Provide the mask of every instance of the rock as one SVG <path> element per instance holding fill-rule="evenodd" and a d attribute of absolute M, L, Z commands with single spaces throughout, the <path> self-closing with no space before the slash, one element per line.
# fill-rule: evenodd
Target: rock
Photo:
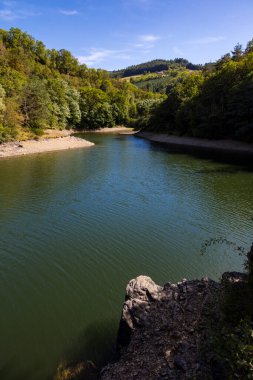
<path fill-rule="evenodd" d="M 184 371 L 188 370 L 187 369 L 187 365 L 186 362 L 183 358 L 179 356 L 175 356 L 174 359 L 175 366 Z"/>
<path fill-rule="evenodd" d="M 135 279 L 131 280 L 128 284 L 126 288 L 126 292 L 125 301 L 123 308 L 118 335 L 118 339 L 117 342 L 119 346 L 124 346 L 128 345 L 131 335 L 132 331 L 135 327 L 145 325 L 146 320 L 148 315 L 148 310 L 150 306 L 150 302 L 152 302 L 159 299 L 161 292 L 163 288 L 157 285 L 150 277 L 144 276 L 140 276 Z"/>
<path fill-rule="evenodd" d="M 221 364 L 216 374 L 214 369 L 215 363 L 210 363 L 210 358 L 205 362 L 201 355 L 199 348 L 205 345 L 207 332 L 203 314 L 205 309 L 204 305 L 211 304 L 217 297 L 217 293 L 223 289 L 222 285 L 207 278 L 189 281 L 184 279 L 178 284 L 166 283 L 164 287 L 157 285 L 150 277 L 140 276 L 130 281 L 126 289 L 126 293 L 118 335 L 118 348 L 119 356 L 118 361 L 107 366 L 100 375 L 101 380 L 130 380 L 134 379 L 143 380 L 167 379 L 174 380 L 186 380 L 196 378 L 202 373 L 214 374 L 217 378 L 223 370 Z M 244 274 L 234 273 L 225 273 L 223 278 L 232 281 L 238 281 L 245 278 Z"/>
<path fill-rule="evenodd" d="M 150 277 L 144 276 L 140 276 L 135 279 L 131 280 L 128 284 L 126 290 L 126 297 L 130 299 L 137 299 L 146 301 L 155 300 L 159 298 L 159 293 L 161 292 L 162 288 L 156 284 L 155 283 Z"/>
<path fill-rule="evenodd" d="M 241 282 L 246 280 L 247 276 L 245 273 L 235 272 L 224 272 L 222 276 L 222 281 L 227 282 L 233 284 L 231 283 Z"/>
<path fill-rule="evenodd" d="M 174 367 L 174 361 L 172 353 L 172 350 L 167 350 L 165 353 L 165 358 L 168 363 L 169 368 L 173 369 Z"/>

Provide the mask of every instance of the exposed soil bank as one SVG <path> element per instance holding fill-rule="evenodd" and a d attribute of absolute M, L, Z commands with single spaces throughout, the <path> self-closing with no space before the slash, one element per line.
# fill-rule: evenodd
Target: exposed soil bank
<path fill-rule="evenodd" d="M 120 126 L 116 127 L 108 128 L 104 128 L 93 130 L 88 130 L 78 131 L 76 132 L 87 133 L 112 133 L 129 134 L 134 134 L 133 128 L 128 128 L 123 126 Z"/>
<path fill-rule="evenodd" d="M 173 136 L 165 134 L 160 134 L 149 132 L 137 132 L 135 136 L 147 139 L 154 142 L 157 142 L 186 153 L 202 153 L 206 154 L 211 157 L 228 158 L 234 160 L 245 160 L 253 158 L 253 144 L 230 140 L 212 140 L 196 138 L 188 137 L 183 137 Z"/>
<path fill-rule="evenodd" d="M 63 150 L 78 148 L 90 147 L 94 145 L 94 143 L 87 141 L 83 139 L 72 136 L 64 136 L 66 137 L 55 138 L 51 138 L 45 139 L 45 138 L 37 140 L 30 140 L 19 142 L 11 142 L 0 145 L 0 158 L 10 157 L 31 154 Z"/>

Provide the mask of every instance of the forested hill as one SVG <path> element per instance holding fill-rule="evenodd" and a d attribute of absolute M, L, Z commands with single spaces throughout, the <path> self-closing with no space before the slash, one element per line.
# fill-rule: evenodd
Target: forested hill
<path fill-rule="evenodd" d="M 16 139 L 23 139 L 43 134 L 43 130 L 47 128 L 81 128 L 89 129 L 109 127 L 119 124 L 127 124 L 135 122 L 138 118 L 148 114 L 155 104 L 160 102 L 161 96 L 141 90 L 129 83 L 110 78 L 109 73 L 103 70 L 88 69 L 85 65 L 79 63 L 70 52 L 64 49 L 58 51 L 54 49 L 50 50 L 46 48 L 44 44 L 17 28 L 12 28 L 8 31 L 0 29 L 0 142 Z"/>
<path fill-rule="evenodd" d="M 159 105 L 151 117 L 143 121 L 141 126 L 146 130 L 159 131 L 165 132 L 169 134 L 182 135 L 215 139 L 232 138 L 253 142 L 253 39 L 247 45 L 244 50 L 241 44 L 237 44 L 231 53 L 226 54 L 214 63 L 205 65 L 203 70 L 191 72 L 185 72 L 166 88 L 167 99 Z"/>
<path fill-rule="evenodd" d="M 175 69 L 183 67 L 190 70 L 199 70 L 203 67 L 200 65 L 191 63 L 187 60 L 182 58 L 177 58 L 173 60 L 168 60 L 158 59 L 143 63 L 136 65 L 130 66 L 124 69 L 110 72 L 112 78 L 122 78 L 131 76 L 157 72 L 166 71 L 170 69 Z"/>

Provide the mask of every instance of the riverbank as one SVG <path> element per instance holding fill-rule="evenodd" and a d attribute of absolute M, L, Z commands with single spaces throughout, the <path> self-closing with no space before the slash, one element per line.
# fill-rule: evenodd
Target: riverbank
<path fill-rule="evenodd" d="M 77 148 L 89 147 L 95 144 L 82 138 L 75 137 L 74 134 L 77 133 L 97 133 L 106 134 L 110 133 L 125 134 L 131 134 L 135 133 L 132 128 L 122 127 L 124 126 L 118 126 L 120 127 L 106 128 L 94 130 L 84 130 L 80 131 L 74 130 L 57 130 L 51 129 L 45 130 L 43 136 L 37 139 L 30 139 L 22 141 L 17 141 L 0 144 L 0 158 L 4 158 L 8 157 L 25 155 L 32 154 L 55 151 L 72 149 Z"/>
<path fill-rule="evenodd" d="M 95 144 L 84 139 L 68 135 L 64 137 L 43 138 L 36 140 L 30 140 L 19 142 L 18 141 L 5 143 L 0 145 L 0 158 L 4 158 L 25 155 L 64 150 L 89 147 Z"/>
<path fill-rule="evenodd" d="M 111 133 L 128 134 L 133 134 L 137 133 L 132 129 L 134 128 L 128 128 L 123 126 L 119 126 L 117 127 L 108 128 L 104 128 L 93 130 L 83 130 L 79 132 L 84 133 Z"/>
<path fill-rule="evenodd" d="M 253 144 L 230 140 L 212 140 L 196 138 L 188 137 L 183 137 L 173 136 L 165 134 L 161 134 L 149 132 L 137 132 L 135 136 L 166 145 L 166 146 L 182 151 L 186 153 L 203 153 L 207 154 L 211 156 L 217 156 L 225 158 L 240 159 L 244 159 L 253 158 Z"/>

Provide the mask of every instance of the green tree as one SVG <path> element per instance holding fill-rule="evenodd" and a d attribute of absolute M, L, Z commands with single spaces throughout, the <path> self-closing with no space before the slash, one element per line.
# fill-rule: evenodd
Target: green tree
<path fill-rule="evenodd" d="M 231 53 L 232 53 L 232 59 L 236 61 L 241 60 L 239 59 L 243 56 L 243 52 L 242 45 L 238 43 L 237 44 L 234 48 Z"/>
<path fill-rule="evenodd" d="M 50 114 L 49 110 L 50 98 L 46 86 L 45 81 L 42 81 L 37 78 L 31 78 L 28 82 L 24 90 L 22 98 L 22 102 L 21 107 L 24 119 L 24 126 L 37 129 L 48 127 L 48 123 L 50 118 Z"/>

